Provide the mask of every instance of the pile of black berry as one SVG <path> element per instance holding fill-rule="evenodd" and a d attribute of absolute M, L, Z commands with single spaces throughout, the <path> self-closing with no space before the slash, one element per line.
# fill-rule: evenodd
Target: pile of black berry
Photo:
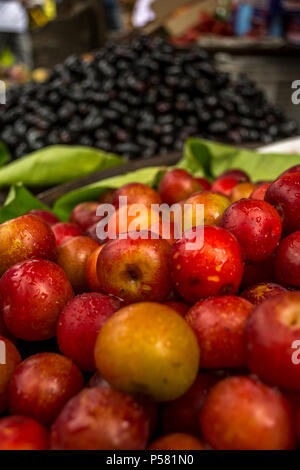
<path fill-rule="evenodd" d="M 126 43 L 109 45 L 94 54 L 90 59 L 71 56 L 63 64 L 56 66 L 48 80 L 43 84 L 30 83 L 24 86 L 14 86 L 9 91 L 7 105 L 0 110 L 0 139 L 6 143 L 15 159 L 50 144 L 76 144 L 90 146 L 123 155 L 131 159 L 140 158 L 181 150 L 186 139 L 191 136 L 203 137 L 237 144 L 246 143 L 267 143 L 297 134 L 297 125 L 286 118 L 282 112 L 270 104 L 255 84 L 244 76 L 233 82 L 228 75 L 217 70 L 213 60 L 205 51 L 195 48 L 185 50 L 176 48 L 160 38 L 139 37 Z"/>

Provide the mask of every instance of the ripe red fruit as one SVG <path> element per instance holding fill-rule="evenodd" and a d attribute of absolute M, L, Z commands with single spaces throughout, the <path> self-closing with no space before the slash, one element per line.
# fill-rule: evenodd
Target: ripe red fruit
<path fill-rule="evenodd" d="M 271 282 L 275 281 L 275 274 L 274 270 L 275 254 L 265 260 L 258 262 L 254 263 L 250 262 L 246 262 L 244 268 L 244 274 L 241 287 L 244 289 L 259 283 L 267 282 Z"/>
<path fill-rule="evenodd" d="M 212 186 L 212 191 L 218 192 L 226 196 L 230 196 L 234 187 L 238 185 L 239 181 L 234 177 L 228 177 L 224 176 L 216 179 Z"/>
<path fill-rule="evenodd" d="M 199 182 L 190 174 L 186 170 L 180 169 L 174 169 L 166 173 L 162 179 L 159 185 L 159 193 L 163 202 L 171 206 L 175 203 L 182 201 L 186 199 L 195 193 L 203 190 L 203 188 Z"/>
<path fill-rule="evenodd" d="M 201 186 L 202 186 L 203 190 L 208 191 L 210 190 L 212 186 L 210 182 L 205 178 L 201 177 L 197 177 L 196 179 Z"/>
<path fill-rule="evenodd" d="M 123 186 L 116 191 L 114 195 L 113 202 L 114 206 L 119 208 L 119 197 L 127 197 L 127 205 L 134 204 L 142 204 L 148 206 L 153 205 L 151 204 L 156 204 L 160 205 L 162 202 L 160 195 L 155 190 L 148 186 L 144 184 L 140 183 L 130 183 Z"/>
<path fill-rule="evenodd" d="M 200 423 L 204 438 L 215 450 L 285 450 L 292 449 L 295 444 L 295 440 L 292 410 L 289 403 L 280 392 L 245 376 L 243 377 L 231 377 L 218 382 L 210 391 L 200 415 Z"/>
<path fill-rule="evenodd" d="M 185 316 L 188 311 L 190 307 L 190 306 L 182 302 L 176 301 L 168 301 L 163 303 L 166 305 L 170 307 L 178 313 L 183 317 L 185 317 Z"/>
<path fill-rule="evenodd" d="M 297 231 L 282 240 L 278 248 L 275 259 L 275 266 L 276 278 L 278 282 L 284 285 L 291 286 L 300 287 L 300 231 Z"/>
<path fill-rule="evenodd" d="M 280 217 L 276 209 L 264 201 L 248 199 L 244 199 L 233 204 L 227 209 L 223 215 L 221 222 L 221 227 L 231 232 L 237 239 L 241 246 L 244 259 L 248 261 L 256 262 L 261 261 L 269 257 L 275 250 L 281 238 L 282 226 Z"/>
<path fill-rule="evenodd" d="M 1 348 L 1 352 L 4 352 L 5 360 L 5 364 L 0 363 L 0 413 L 2 414 L 8 407 L 8 389 L 10 380 L 17 366 L 22 360 L 20 355 L 17 349 L 13 343 L 7 339 L 0 336 Z"/>
<path fill-rule="evenodd" d="M 69 223 L 58 223 L 54 225 L 53 224 L 52 229 L 56 239 L 57 246 L 59 246 L 66 241 L 71 238 L 76 237 L 82 235 L 82 231 L 78 227 L 73 224 Z"/>
<path fill-rule="evenodd" d="M 247 365 L 245 338 L 245 329 L 247 320 L 253 309 L 253 305 L 246 300 L 239 297 L 231 296 L 224 296 L 204 300 L 199 302 L 193 307 L 189 311 L 186 317 L 187 322 L 196 334 L 199 344 L 201 352 L 201 367 L 205 369 L 242 368 Z"/>
<path fill-rule="evenodd" d="M 86 268 L 87 262 L 92 253 L 99 247 L 99 244 L 95 241 L 87 237 L 79 236 L 69 239 L 58 247 L 58 257 L 57 262 L 65 272 L 75 292 L 80 293 L 88 290 L 88 285 L 86 277 Z"/>
<path fill-rule="evenodd" d="M 70 222 L 79 227 L 82 232 L 86 232 L 88 228 L 97 223 L 103 218 L 96 215 L 97 210 L 99 207 L 99 202 L 91 201 L 89 202 L 85 202 L 77 205 L 73 210 L 70 216 Z"/>
<path fill-rule="evenodd" d="M 300 192 L 300 172 L 288 173 L 281 176 L 276 181 L 272 183 L 265 196 L 265 200 L 274 206 L 278 211 L 282 218 L 283 230 L 285 234 L 289 234 L 300 229 L 300 200 L 299 196 Z"/>
<path fill-rule="evenodd" d="M 145 449 L 149 436 L 150 423 L 142 405 L 131 397 L 110 388 L 102 387 L 85 389 L 69 401 L 60 414 L 52 427 L 51 434 L 51 449 L 56 450 L 140 450 Z"/>
<path fill-rule="evenodd" d="M 0 419 L 0 450 L 17 450 L 21 451 L 26 450 L 47 450 L 49 447 L 49 438 L 47 430 L 40 424 L 36 421 L 30 418 L 22 416 L 12 416 Z"/>
<path fill-rule="evenodd" d="M 256 188 L 257 190 L 257 185 L 247 182 L 245 183 L 240 183 L 235 186 L 232 191 L 230 197 L 231 202 L 233 203 L 241 200 L 242 199 L 246 199 L 250 198 L 251 195 Z"/>
<path fill-rule="evenodd" d="M 163 427 L 165 433 L 172 433 L 176 432 L 187 433 L 195 435 L 200 435 L 199 414 L 203 406 L 208 393 L 212 386 L 218 381 L 218 377 L 215 375 L 207 373 L 200 373 L 192 386 L 184 395 L 177 399 L 167 403 L 163 407 L 162 421 Z"/>
<path fill-rule="evenodd" d="M 13 219 L 0 225 L 0 276 L 11 266 L 21 261 L 37 258 L 55 260 L 57 256 L 57 251 L 55 237 L 49 225 L 42 219 L 32 214 L 28 214 L 16 219 Z"/>
<path fill-rule="evenodd" d="M 197 450 L 197 451 L 206 449 L 205 445 L 197 438 L 192 435 L 181 433 L 175 433 L 173 434 L 166 435 L 155 440 L 148 448 L 150 450 L 167 450 L 165 451 L 172 450 Z"/>
<path fill-rule="evenodd" d="M 9 406 L 11 414 L 17 414 L 27 416 L 37 420 L 42 423 L 47 425 L 53 422 L 67 401 L 84 387 L 84 381 L 80 371 L 71 360 L 58 354 L 50 353 L 41 353 L 30 357 L 22 362 L 15 371 L 11 379 L 9 389 Z"/>
<path fill-rule="evenodd" d="M 212 226 L 204 226 L 204 238 L 202 247 L 194 249 L 190 249 L 189 244 L 199 239 L 200 232 L 191 230 L 186 232 L 181 240 L 177 241 L 172 250 L 171 261 L 171 272 L 175 287 L 183 298 L 192 303 L 209 296 L 228 295 L 237 293 L 243 274 L 243 264 L 240 246 L 234 236 L 224 229 Z"/>
<path fill-rule="evenodd" d="M 242 170 L 238 169 L 232 169 L 225 171 L 221 176 L 220 174 L 219 178 L 224 177 L 234 178 L 236 179 L 238 183 L 249 182 L 250 180 L 250 179 L 247 173 Z"/>
<path fill-rule="evenodd" d="M 100 330 L 108 318 L 121 308 L 122 304 L 118 299 L 101 294 L 94 293 L 80 295 L 76 297 L 68 303 L 61 313 L 57 326 L 57 339 L 59 348 L 62 353 L 73 360 L 83 371 L 94 372 L 96 369 L 94 358 L 94 348 L 97 336 Z"/>
<path fill-rule="evenodd" d="M 281 294 L 287 292 L 287 289 L 277 284 L 273 283 L 266 282 L 264 283 L 260 283 L 249 287 L 242 292 L 241 296 L 250 302 L 254 305 L 259 305 L 267 299 Z"/>
<path fill-rule="evenodd" d="M 254 190 L 250 197 L 252 198 L 250 199 L 263 200 L 261 201 L 265 200 L 265 195 L 271 184 L 272 183 L 262 183 L 264 184 L 260 184 L 257 189 Z"/>
<path fill-rule="evenodd" d="M 101 287 L 98 278 L 97 269 L 97 265 L 99 254 L 103 248 L 105 246 L 103 245 L 100 246 L 94 250 L 88 259 L 86 266 L 86 277 L 87 283 L 91 292 L 101 292 Z"/>
<path fill-rule="evenodd" d="M 28 213 L 39 217 L 49 224 L 51 226 L 60 222 L 59 218 L 56 215 L 49 211 L 44 210 L 40 210 L 36 209 L 37 210 L 32 210 Z"/>
<path fill-rule="evenodd" d="M 46 260 L 30 260 L 18 264 L 9 269 L 2 277 L 0 281 L 0 305 L 5 323 L 10 332 L 18 338 L 30 341 L 40 341 L 49 339 L 55 336 L 56 326 L 59 314 L 65 305 L 74 295 L 71 285 L 62 269 L 56 264 Z"/>
<path fill-rule="evenodd" d="M 166 299 L 171 289 L 171 282 L 169 270 L 169 258 L 171 247 L 167 241 L 162 239 L 145 239 L 139 238 L 135 240 L 129 238 L 125 239 L 118 239 L 108 242 L 100 253 L 98 259 L 98 277 L 102 292 L 121 298 L 127 303 L 143 301 L 162 301 Z"/>
<path fill-rule="evenodd" d="M 252 372 L 259 376 L 266 383 L 293 390 L 300 390 L 300 381 L 299 366 L 294 359 L 297 359 L 297 343 L 300 337 L 300 292 L 288 292 L 279 296 L 270 298 L 255 308 L 249 320 L 247 327 L 247 336 L 248 364 Z"/>
<path fill-rule="evenodd" d="M 293 173 L 299 173 L 300 171 L 300 165 L 296 165 L 288 169 L 283 173 L 279 176 L 282 176 L 286 174 Z"/>

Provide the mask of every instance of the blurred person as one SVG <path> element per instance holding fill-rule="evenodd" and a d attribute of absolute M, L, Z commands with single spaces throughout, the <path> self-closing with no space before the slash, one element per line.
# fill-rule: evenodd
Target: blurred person
<path fill-rule="evenodd" d="M 123 25 L 120 8 L 118 0 L 102 0 L 104 6 L 108 30 L 111 32 L 118 32 L 122 30 L 123 26 Z"/>
<path fill-rule="evenodd" d="M 29 18 L 26 10 L 27 0 L 0 0 L 0 55 L 5 49 L 9 49 L 13 55 L 17 63 L 25 64 L 30 70 L 33 66 L 32 51 L 32 44 L 29 29 Z"/>

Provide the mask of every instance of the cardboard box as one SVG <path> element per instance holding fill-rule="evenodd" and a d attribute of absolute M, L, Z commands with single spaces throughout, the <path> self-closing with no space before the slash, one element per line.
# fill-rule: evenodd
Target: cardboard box
<path fill-rule="evenodd" d="M 197 2 L 189 8 L 183 11 L 182 14 L 173 15 L 169 18 L 165 20 L 164 27 L 168 33 L 172 37 L 179 37 L 183 35 L 186 31 L 195 26 L 199 23 L 199 16 L 201 12 L 205 12 L 210 14 L 214 13 L 217 7 L 218 1 L 216 0 L 203 0 Z"/>
<path fill-rule="evenodd" d="M 155 20 L 151 23 L 143 28 L 144 32 L 148 34 L 163 26 L 166 20 L 179 8 L 184 7 L 190 5 L 194 5 L 195 3 L 199 3 L 199 0 L 156 0 L 152 3 L 151 8 L 155 15 Z"/>

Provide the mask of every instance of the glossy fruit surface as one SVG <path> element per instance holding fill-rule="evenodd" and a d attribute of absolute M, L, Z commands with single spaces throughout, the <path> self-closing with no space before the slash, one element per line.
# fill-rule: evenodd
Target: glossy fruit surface
<path fill-rule="evenodd" d="M 92 292 L 101 292 L 101 287 L 98 278 L 97 269 L 97 265 L 99 254 L 103 248 L 104 246 L 105 245 L 101 245 L 93 251 L 91 255 L 89 257 L 86 266 L 86 278 L 89 289 Z"/>
<path fill-rule="evenodd" d="M 249 287 L 242 292 L 241 296 L 250 302 L 254 305 L 259 305 L 267 299 L 281 294 L 287 292 L 287 289 L 279 285 L 274 283 L 270 283 L 266 282 L 267 283 L 260 283 Z"/>
<path fill-rule="evenodd" d="M 76 394 L 83 388 L 84 382 L 81 372 L 70 359 L 55 353 L 41 353 L 30 357 L 23 361 L 17 368 L 14 373 L 10 382 L 9 391 L 9 406 L 11 414 L 25 415 L 37 420 L 47 425 L 53 422 L 62 408 L 69 399 Z"/>
<path fill-rule="evenodd" d="M 95 224 L 101 220 L 101 217 L 97 216 L 97 210 L 99 206 L 99 202 L 92 201 L 88 202 L 81 203 L 74 208 L 70 216 L 70 222 L 79 227 L 80 231 L 84 232 L 91 226 Z"/>
<path fill-rule="evenodd" d="M 185 201 L 182 224 L 184 232 L 198 225 L 213 225 L 217 226 L 220 224 L 222 216 L 225 211 L 230 205 L 229 199 L 225 196 L 212 191 L 203 191 L 192 196 Z M 197 213 L 198 215 L 200 206 L 203 206 L 203 220 L 200 219 L 200 224 L 197 220 Z"/>
<path fill-rule="evenodd" d="M 186 170 L 180 169 L 174 169 L 166 173 L 162 179 L 159 185 L 159 193 L 163 202 L 171 206 L 176 203 L 184 200 L 191 196 L 192 194 L 200 191 L 203 189 L 200 183 L 190 174 Z"/>
<path fill-rule="evenodd" d="M 233 203 L 245 198 L 249 198 L 253 192 L 257 187 L 255 184 L 247 182 L 243 183 L 241 183 L 235 186 L 232 191 L 230 197 L 232 203 Z"/>
<path fill-rule="evenodd" d="M 47 430 L 43 426 L 33 419 L 26 417 L 16 415 L 18 416 L 11 416 L 0 419 L 0 450 L 17 450 L 21 451 L 26 450 L 47 450 L 49 447 L 49 438 Z"/>
<path fill-rule="evenodd" d="M 50 261 L 40 259 L 38 260 L 31 260 L 22 262 L 10 268 L 2 277 L 0 281 L 0 303 L 3 314 L 4 321 L 9 331 L 16 337 L 28 341 L 41 341 L 55 337 L 57 319 L 61 311 L 68 301 L 72 299 L 74 295 L 70 282 L 62 269 L 56 264 Z"/>
<path fill-rule="evenodd" d="M 275 259 L 275 270 L 276 278 L 279 283 L 287 286 L 291 286 L 300 287 L 300 231 L 297 231 L 282 240 L 278 248 Z"/>
<path fill-rule="evenodd" d="M 205 446 L 199 439 L 192 435 L 181 433 L 173 433 L 175 434 L 170 434 L 159 438 L 153 442 L 151 444 L 148 449 L 157 451 L 160 450 L 171 450 L 169 451 L 176 450 L 206 450 Z"/>
<path fill-rule="evenodd" d="M 57 245 L 58 246 L 59 246 L 63 243 L 69 239 L 74 237 L 81 236 L 82 232 L 79 227 L 71 223 L 62 223 L 62 222 L 56 224 L 52 226 L 52 229 L 56 239 Z"/>
<path fill-rule="evenodd" d="M 1 353 L 0 374 L 0 414 L 7 410 L 8 406 L 9 391 L 8 391 L 11 378 L 16 368 L 21 361 L 22 360 L 20 354 L 15 346 L 12 342 L 5 338 L 0 336 L 0 349 Z"/>
<path fill-rule="evenodd" d="M 130 305 L 120 310 L 107 321 L 100 332 L 96 342 L 95 351 L 96 366 L 103 377 L 115 388 L 131 394 L 139 393 L 150 397 L 158 401 L 166 401 L 178 398 L 186 392 L 195 380 L 198 372 L 200 352 L 195 335 L 182 317 L 169 307 L 161 304 L 147 302 Z"/>
<path fill-rule="evenodd" d="M 120 197 L 127 197 L 126 205 L 135 204 L 141 204 L 149 206 L 156 204 L 161 205 L 162 201 L 159 195 L 155 190 L 148 186 L 144 184 L 140 183 L 130 183 L 123 186 L 115 192 L 114 196 L 113 203 L 116 207 L 119 207 Z"/>
<path fill-rule="evenodd" d="M 29 212 L 29 214 L 32 214 L 39 217 L 49 224 L 51 226 L 55 224 L 60 222 L 60 221 L 56 215 L 49 211 L 43 210 L 34 209 Z"/>

